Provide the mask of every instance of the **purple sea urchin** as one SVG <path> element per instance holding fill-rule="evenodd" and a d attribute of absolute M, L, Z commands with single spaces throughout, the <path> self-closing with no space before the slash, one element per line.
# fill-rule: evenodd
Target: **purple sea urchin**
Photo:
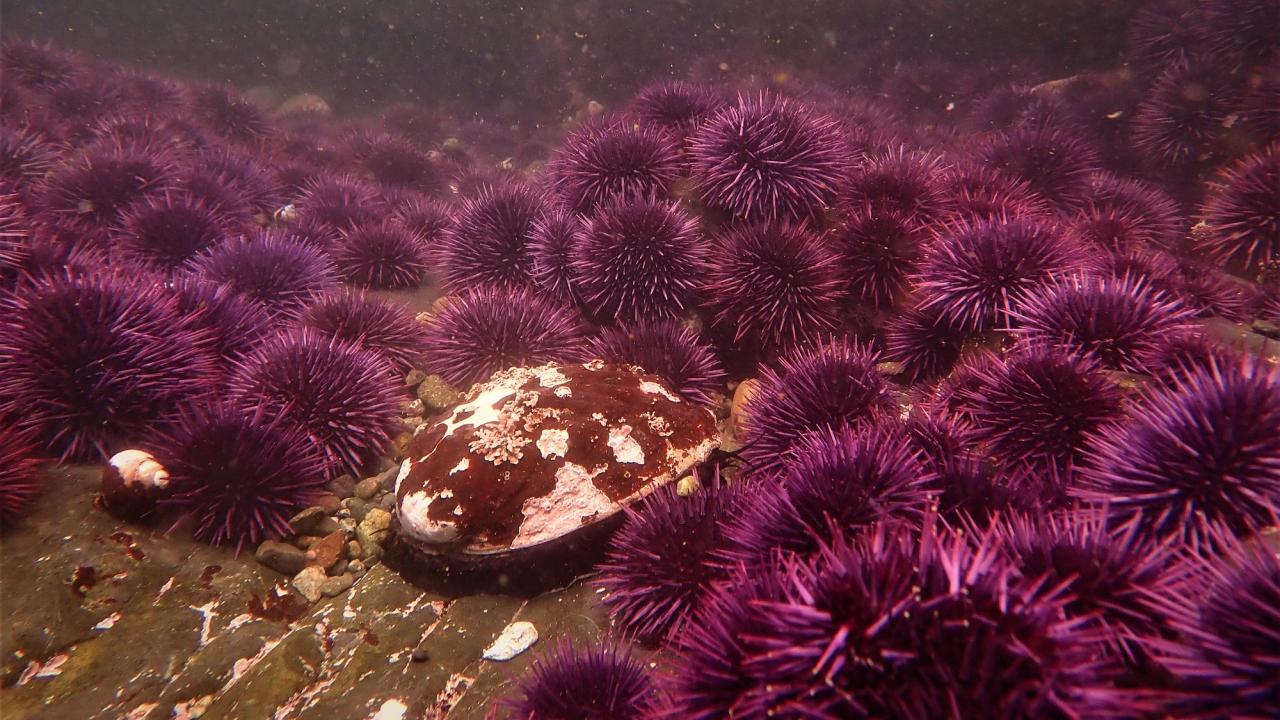
<path fill-rule="evenodd" d="M 582 353 L 583 327 L 577 313 L 527 289 L 514 290 L 491 287 L 482 287 L 449 300 L 443 309 L 428 323 L 428 346 L 423 367 L 426 371 L 439 374 L 449 383 L 465 386 L 487 379 L 494 372 L 515 366 L 574 360 Z"/>
<path fill-rule="evenodd" d="M 677 317 L 694 304 L 695 294 L 707 271 L 708 248 L 695 219 L 677 205 L 656 199 L 634 199 L 601 203 L 573 243 L 570 266 L 575 293 L 590 316 L 604 323 L 628 323 Z"/>
<path fill-rule="evenodd" d="M 920 310 L 934 310 L 942 320 L 963 331 L 984 331 L 1008 324 L 1010 311 L 1032 291 L 1049 283 L 1056 277 L 1074 269 L 1079 262 L 1077 249 L 1051 225 L 1034 221 L 1003 218 L 958 226 L 943 236 L 933 245 L 919 272 Z"/>
<path fill-rule="evenodd" d="M 703 120 L 725 104 L 715 92 L 706 87 L 679 80 L 669 80 L 649 85 L 639 90 L 630 102 L 629 111 L 640 122 L 683 135 L 691 131 Z"/>
<path fill-rule="evenodd" d="M 274 330 L 273 318 L 263 307 L 230 287 L 196 276 L 178 276 L 167 284 L 176 299 L 178 310 L 190 319 L 192 326 L 209 331 L 211 350 L 226 363 L 231 363 L 249 353 Z"/>
<path fill-rule="evenodd" d="M 1069 131 L 1057 126 L 1021 126 L 992 137 L 977 149 L 975 156 L 978 160 L 1023 181 L 1059 209 L 1076 207 L 1087 195 L 1090 178 L 1100 165 L 1097 151 L 1091 144 Z"/>
<path fill-rule="evenodd" d="M 1048 201 L 1031 188 L 1027 182 L 981 164 L 970 161 L 951 166 L 944 180 L 948 195 L 946 202 L 946 221 L 952 224 L 961 225 L 981 220 L 993 221 L 1001 218 L 1046 219 L 1053 214 Z"/>
<path fill-rule="evenodd" d="M 229 382 L 230 394 L 248 411 L 263 413 L 263 417 L 279 417 L 282 424 L 299 431 L 320 450 L 326 467 L 332 475 L 361 472 L 386 447 L 401 403 L 402 391 L 390 368 L 379 356 L 348 343 L 323 336 L 305 328 L 266 342 L 242 361 Z"/>
<path fill-rule="evenodd" d="M 1168 250 L 1178 247 L 1189 227 L 1176 202 L 1156 186 L 1137 179 L 1120 177 L 1109 173 L 1095 173 L 1091 179 L 1089 192 L 1079 217 L 1098 219 L 1111 217 L 1124 220 L 1125 238 L 1142 247 L 1159 248 Z M 1101 243 L 1115 247 L 1114 243 Z"/>
<path fill-rule="evenodd" d="M 1221 523 L 1238 533 L 1269 524 L 1280 501 L 1280 371 L 1252 358 L 1225 365 L 1211 359 L 1207 366 L 1177 374 L 1172 387 L 1157 387 L 1148 393 L 1129 421 L 1104 429 L 1094 441 L 1088 470 L 1076 495 L 1089 502 L 1108 503 L 1117 520 L 1136 518 L 1144 531 L 1161 536 L 1175 535 L 1194 540 L 1203 539 L 1212 524 Z"/>
<path fill-rule="evenodd" d="M 674 142 L 663 130 L 646 126 L 636 126 L 617 119 L 589 123 L 569 136 L 549 168 L 556 192 L 570 208 L 577 212 L 589 213 L 606 200 L 639 196 L 662 197 L 680 173 L 680 154 Z"/>
<path fill-rule="evenodd" d="M 382 184 L 393 188 L 405 188 L 427 193 L 439 193 L 445 186 L 445 178 L 440 170 L 426 153 L 422 151 L 410 140 L 389 134 L 357 135 L 349 144 L 351 153 L 363 173 Z"/>
<path fill-rule="evenodd" d="M 604 329 L 588 344 L 587 355 L 607 361 L 635 365 L 667 381 L 673 389 L 687 400 L 708 405 L 714 404 L 714 395 L 724 389 L 725 372 L 711 347 L 701 340 L 689 326 L 679 320 L 669 319 L 656 321 L 643 321 L 634 325 L 627 325 Z"/>
<path fill-rule="evenodd" d="M 113 248 L 128 258 L 158 270 L 175 271 L 197 255 L 217 245 L 229 234 L 234 223 L 221 210 L 185 193 L 167 192 L 131 206 L 122 213 L 118 226 L 111 234 L 114 240 Z"/>
<path fill-rule="evenodd" d="M 847 172 L 848 159 L 837 123 L 829 117 L 812 112 L 807 106 L 775 95 L 763 94 L 756 97 L 740 97 L 737 102 L 707 119 L 689 141 L 693 176 L 698 194 L 706 204 L 738 218 L 775 221 L 810 220 L 834 202 L 838 186 Z"/>
<path fill-rule="evenodd" d="M 0 416 L 21 417 L 24 426 L 34 427 L 43 450 L 58 460 L 86 461 L 104 458 L 131 443 L 138 443 L 182 405 L 206 392 L 215 367 L 207 332 L 197 329 L 177 308 L 176 301 L 148 277 L 128 278 L 106 273 L 76 277 L 64 272 L 26 284 L 4 299 L 6 319 L 0 332 Z"/>
<path fill-rule="evenodd" d="M 1274 649 L 1280 645 L 1280 559 L 1271 548 L 1251 543 L 1229 546 L 1224 553 L 1191 561 L 1192 569 L 1210 582 L 1206 593 L 1171 593 L 1159 597 L 1179 632 L 1180 641 L 1157 644 L 1162 664 L 1176 674 L 1182 692 L 1172 700 L 1170 710 L 1180 717 L 1246 718 L 1260 720 L 1280 713 L 1280 664 Z"/>
<path fill-rule="evenodd" d="M 172 179 L 172 165 L 164 155 L 103 149 L 87 153 L 65 162 L 53 171 L 43 188 L 40 201 L 55 222 L 73 232 L 82 233 L 101 233 L 118 220 L 121 213 L 127 206 L 159 191 Z"/>
<path fill-rule="evenodd" d="M 13 184 L 16 188 L 32 184 L 45 177 L 57 162 L 60 152 L 59 146 L 40 135 L 24 128 L 11 128 L 0 124 L 0 179 Z"/>
<path fill-rule="evenodd" d="M 383 357 L 395 369 L 406 372 L 419 363 L 426 348 L 426 328 L 402 305 L 357 291 L 348 291 L 322 295 L 303 311 L 298 321 L 301 326 L 309 328 L 324 336 L 347 342 Z"/>
<path fill-rule="evenodd" d="M 30 430 L 24 430 L 8 419 L 0 418 L 0 527 L 8 527 L 18 520 L 32 499 L 37 496 L 41 488 L 38 473 L 39 459 L 33 434 Z"/>
<path fill-rule="evenodd" d="M 843 273 L 848 279 L 848 296 L 873 308 L 889 308 L 904 295 L 911 285 L 911 278 L 920 262 L 926 240 L 926 228 L 905 211 L 890 209 L 875 209 L 869 202 L 858 209 L 847 209 L 845 218 L 829 236 L 840 257 Z"/>
<path fill-rule="evenodd" d="M 192 267 L 197 275 L 212 281 L 225 284 L 255 301 L 277 317 L 295 318 L 315 297 L 336 285 L 335 270 L 327 258 L 319 251 L 290 236 L 275 232 L 264 232 L 253 236 L 230 238 L 192 261 Z"/>
<path fill-rule="evenodd" d="M 1140 532 L 1135 522 L 1108 528 L 1106 512 L 1100 508 L 1081 508 L 1046 515 L 1016 514 L 1005 518 L 994 527 L 1001 545 L 1020 574 L 1028 581 L 1040 579 L 1049 587 L 1060 587 L 1066 594 L 1066 617 L 1086 620 L 1082 635 L 1098 643 L 1107 656 L 1132 665 L 1143 652 L 1145 643 L 1160 636 L 1168 628 L 1156 597 L 1177 591 L 1176 550 L 1171 542 L 1154 540 Z"/>
<path fill-rule="evenodd" d="M 946 375 L 960 358 L 968 334 L 956 329 L 949 323 L 940 319 L 934 311 L 911 309 L 889 320 L 885 328 L 886 344 L 885 358 L 902 364 L 898 375 L 899 379 L 906 384 L 935 380 Z"/>
<path fill-rule="evenodd" d="M 940 157 L 926 152 L 909 150 L 903 146 L 869 157 L 846 182 L 840 192 L 841 203 L 855 212 L 874 217 L 891 212 L 906 222 L 925 225 L 939 218 L 947 208 L 945 186 L 940 180 L 947 169 Z"/>
<path fill-rule="evenodd" d="M 244 96 L 220 86 L 210 85 L 193 92 L 191 100 L 191 109 L 194 115 L 219 136 L 235 141 L 248 142 L 260 140 L 272 131 L 271 123 L 264 110 Z"/>
<path fill-rule="evenodd" d="M 1090 437 L 1105 424 L 1122 416 L 1122 396 L 1118 387 L 1102 374 L 1094 361 L 1070 356 L 1049 348 L 1031 347 L 989 367 L 975 370 L 975 383 L 959 391 L 957 398 L 973 421 L 972 438 L 988 446 L 989 452 L 1004 463 L 1038 468 L 1053 467 L 1069 469 L 1078 464 L 1089 445 Z"/>
<path fill-rule="evenodd" d="M 216 544 L 234 544 L 237 555 L 243 547 L 254 548 L 263 540 L 292 534 L 288 520 L 322 492 L 326 478 L 324 461 L 319 451 L 304 434 L 289 426 L 285 415 L 270 419 L 266 412 L 248 413 L 236 405 L 225 404 L 184 412 L 169 435 L 159 442 L 156 457 L 168 472 L 171 495 L 162 502 L 165 507 L 194 519 L 194 537 Z"/>
<path fill-rule="evenodd" d="M 737 686 L 721 705 L 723 716 L 870 717 L 934 718 L 990 715 L 1015 718 L 1104 716 L 1107 707 L 1095 699 L 1108 679 L 1075 631 L 1078 622 L 1063 618 L 1064 598 L 1038 582 L 1020 582 L 988 532 L 975 539 L 926 527 L 918 545 L 906 534 L 881 529 L 852 543 L 839 543 L 810 562 L 784 565 L 775 595 L 747 599 L 746 619 L 734 623 L 749 628 L 730 652 L 740 657 Z M 723 624 L 733 617 L 706 616 L 708 624 Z M 677 671 L 697 671 L 703 663 Z M 701 652 L 687 656 L 701 661 Z"/>
<path fill-rule="evenodd" d="M 429 267 L 429 248 L 423 238 L 399 223 L 385 221 L 354 226 L 341 232 L 330 251 L 331 258 L 346 282 L 362 287 L 381 289 L 404 289 L 416 287 L 425 281 Z"/>
<path fill-rule="evenodd" d="M 1213 258 L 1234 267 L 1254 271 L 1280 261 L 1280 182 L 1280 142 L 1248 156 L 1221 172 L 1216 190 L 1204 207 L 1204 217 L 1210 228 L 1209 238 L 1202 248 Z"/>
<path fill-rule="evenodd" d="M 299 221 L 304 224 L 312 224 L 321 229 L 332 239 L 338 233 L 356 225 L 379 221 L 380 200 L 375 188 L 367 182 L 350 175 L 332 175 L 324 174 L 316 177 L 306 183 L 298 201 Z"/>
<path fill-rule="evenodd" d="M 680 633 L 704 597 L 725 574 L 712 560 L 712 554 L 723 545 L 722 526 L 739 508 L 744 493 L 740 485 L 707 487 L 687 498 L 679 496 L 673 484 L 653 493 L 637 510 L 628 513 L 626 522 L 613 539 L 609 553 L 596 570 L 601 574 L 596 584 L 604 590 L 603 602 L 609 609 L 611 617 L 629 634 L 647 642 L 669 641 Z"/>
<path fill-rule="evenodd" d="M 1132 123 L 1132 142 L 1151 164 L 1165 168 L 1184 168 L 1200 161 L 1212 153 L 1214 142 L 1222 131 L 1222 123 L 1233 108 L 1232 83 L 1224 77 L 1221 69 L 1206 60 L 1180 61 L 1165 69 L 1150 89 L 1138 108 Z"/>
<path fill-rule="evenodd" d="M 1024 341 L 1046 345 L 1065 352 L 1092 357 L 1109 369 L 1140 373 L 1149 371 L 1142 361 L 1163 336 L 1184 329 L 1193 314 L 1184 305 L 1139 279 L 1079 275 L 1064 279 L 1029 294 L 1011 315 L 1017 322 L 1014 332 Z"/>
<path fill-rule="evenodd" d="M 1147 80 L 1155 78 L 1167 67 L 1190 59 L 1192 55 L 1205 46 L 1206 36 L 1200 5 L 1196 0 L 1155 0 L 1144 4 L 1133 15 L 1129 23 L 1128 34 L 1128 62 Z"/>
<path fill-rule="evenodd" d="M 839 273 L 839 259 L 808 225 L 774 224 L 731 226 L 713 239 L 715 250 L 706 284 L 707 304 L 714 314 L 715 325 L 731 333 L 734 343 L 747 343 L 768 352 L 785 350 L 839 329 L 845 282 Z"/>
<path fill-rule="evenodd" d="M 776 550 L 810 557 L 823 546 L 866 530 L 876 524 L 897 520 L 918 523 L 929 497 L 924 489 L 935 480 L 920 462 L 920 451 L 906 434 L 896 429 L 871 425 L 855 429 L 846 426 L 817 430 L 802 436 L 790 450 L 789 457 L 779 472 L 779 486 L 752 495 L 754 500 L 727 522 L 725 555 L 734 562 L 757 563 Z"/>
<path fill-rule="evenodd" d="M 539 657 L 518 684 L 519 697 L 507 701 L 516 718 L 523 720 L 639 720 L 646 717 L 653 700 L 653 689 L 647 668 L 631 651 L 616 644 L 607 643 L 591 648 L 576 648 L 565 640 L 548 654 Z"/>
<path fill-rule="evenodd" d="M 534 222 L 531 240 L 531 249 L 533 260 L 532 274 L 539 289 L 553 299 L 567 305 L 576 302 L 571 264 L 573 247 L 581 228 L 581 217 L 561 208 L 553 208 Z"/>
<path fill-rule="evenodd" d="M 746 405 L 742 456 L 753 472 L 765 477 L 776 475 L 784 466 L 791 450 L 805 434 L 814 431 L 831 431 L 867 420 L 876 412 L 891 410 L 894 406 L 887 384 L 876 368 L 878 356 L 867 347 L 844 340 L 834 340 L 828 343 L 797 349 L 780 360 L 777 365 L 762 369 L 759 389 Z"/>
<path fill-rule="evenodd" d="M 482 188 L 476 196 L 465 200 L 455 215 L 453 226 L 441 238 L 437 248 L 444 283 L 448 289 L 458 292 L 487 285 L 511 289 L 532 286 L 532 246 L 535 223 L 548 208 L 540 192 L 525 183 L 513 181 Z"/>

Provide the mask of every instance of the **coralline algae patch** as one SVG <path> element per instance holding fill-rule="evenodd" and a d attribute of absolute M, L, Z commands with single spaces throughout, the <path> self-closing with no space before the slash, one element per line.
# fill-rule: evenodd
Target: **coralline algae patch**
<path fill-rule="evenodd" d="M 593 363 L 509 369 L 478 385 L 439 424 L 424 427 L 407 447 L 396 492 L 401 531 L 423 544 L 478 553 L 521 549 L 554 539 L 613 514 L 623 506 L 652 492 L 705 459 L 720 442 L 714 416 L 709 410 L 685 402 L 651 376 L 641 374 L 636 367 Z"/>

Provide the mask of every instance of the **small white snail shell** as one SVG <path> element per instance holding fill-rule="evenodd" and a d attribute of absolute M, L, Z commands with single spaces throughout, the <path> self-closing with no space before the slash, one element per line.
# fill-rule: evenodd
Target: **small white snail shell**
<path fill-rule="evenodd" d="M 161 489 L 166 488 L 169 483 L 169 473 L 151 454 L 140 450 L 130 449 L 119 452 L 110 458 L 109 463 L 116 470 L 125 486 L 137 486 Z"/>

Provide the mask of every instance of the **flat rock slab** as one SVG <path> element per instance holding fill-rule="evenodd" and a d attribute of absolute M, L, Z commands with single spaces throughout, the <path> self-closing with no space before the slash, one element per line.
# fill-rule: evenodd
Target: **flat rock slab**
<path fill-rule="evenodd" d="M 538 652 L 564 636 L 593 637 L 609 623 L 595 592 L 579 584 L 530 599 L 491 594 L 448 598 L 410 586 L 383 565 L 375 565 L 347 592 L 308 606 L 288 590 L 278 574 L 258 564 L 252 555 L 196 543 L 179 532 L 167 535 L 157 529 L 123 523 L 94 506 L 99 470 L 81 467 L 53 469 L 46 478 L 50 491 L 37 501 L 24 521 L 0 536 L 0 700 L 5 718 L 166 720 L 173 717 L 311 719 L 374 717 L 382 707 L 405 707 L 404 717 L 481 717 Z M 514 620 L 534 622 L 541 638 L 533 648 L 506 664 L 482 660 L 482 651 Z"/>

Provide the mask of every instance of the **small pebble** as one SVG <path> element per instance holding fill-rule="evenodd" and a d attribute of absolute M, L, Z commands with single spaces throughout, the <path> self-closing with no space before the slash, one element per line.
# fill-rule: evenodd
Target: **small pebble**
<path fill-rule="evenodd" d="M 379 484 L 382 490 L 389 492 L 394 491 L 397 478 L 401 469 L 400 464 L 395 464 L 377 476 Z"/>
<path fill-rule="evenodd" d="M 356 559 L 360 557 L 361 553 L 361 547 L 358 540 L 352 540 L 347 543 L 346 549 L 348 558 Z"/>
<path fill-rule="evenodd" d="M 286 575 L 294 575 L 303 569 L 306 565 L 306 557 L 303 551 L 292 545 L 272 540 L 267 540 L 258 547 L 255 556 L 260 564 Z"/>
<path fill-rule="evenodd" d="M 325 494 L 318 497 L 315 502 L 315 506 L 319 507 L 327 514 L 333 514 L 340 508 L 340 498 L 332 494 Z"/>
<path fill-rule="evenodd" d="M 289 525 L 297 535 L 314 534 L 318 534 L 313 530 L 319 522 L 325 518 L 326 514 L 324 509 L 318 506 L 311 506 L 301 511 L 289 520 Z"/>
<path fill-rule="evenodd" d="M 358 558 L 347 563 L 347 571 L 358 577 L 362 576 L 366 571 L 366 564 Z"/>
<path fill-rule="evenodd" d="M 426 413 L 431 414 L 438 413 L 457 404 L 460 395 L 459 391 L 448 384 L 438 375 L 428 375 L 417 388 L 417 397 L 422 401 Z"/>
<path fill-rule="evenodd" d="M 390 511 L 394 509 L 396 502 L 396 496 L 391 493 L 385 493 L 378 502 L 378 507 L 386 511 Z"/>
<path fill-rule="evenodd" d="M 412 369 L 406 375 L 404 385 L 410 387 L 415 387 L 421 383 L 427 376 L 425 372 L 417 369 Z"/>
<path fill-rule="evenodd" d="M 314 528 L 312 533 L 321 536 L 326 536 L 341 529 L 336 519 L 325 516 Z"/>
<path fill-rule="evenodd" d="M 305 550 L 309 549 L 322 539 L 320 537 L 312 535 L 303 535 L 294 539 L 293 544 Z"/>
<path fill-rule="evenodd" d="M 386 511 L 379 508 L 372 508 L 368 512 L 361 524 L 366 527 L 370 533 L 375 533 L 379 531 L 387 531 L 391 528 L 392 515 Z"/>
<path fill-rule="evenodd" d="M 370 477 L 362 480 L 356 484 L 354 491 L 356 498 L 364 500 L 368 500 L 374 497 L 377 493 L 380 486 L 378 477 Z"/>
<path fill-rule="evenodd" d="M 334 597 L 349 589 L 354 584 L 354 577 L 349 573 L 343 573 L 343 574 L 327 578 L 321 583 L 320 588 L 321 593 L 327 597 Z"/>
<path fill-rule="evenodd" d="M 315 566 L 309 566 L 300 571 L 293 579 L 292 584 L 295 590 L 310 603 L 316 602 L 323 594 L 322 589 L 324 582 L 328 579 L 323 569 Z"/>
<path fill-rule="evenodd" d="M 350 512 L 352 517 L 358 522 L 363 520 L 368 512 L 369 506 L 368 501 L 355 497 L 346 499 L 347 508 Z"/>
<path fill-rule="evenodd" d="M 327 569 L 333 566 L 343 555 L 345 549 L 346 537 L 342 531 L 338 530 L 326 536 L 312 546 L 307 552 L 308 560 L 319 567 Z"/>
<path fill-rule="evenodd" d="M 328 488 L 333 494 L 340 498 L 348 498 L 354 495 L 356 481 L 352 476 L 345 474 L 330 481 Z"/>

